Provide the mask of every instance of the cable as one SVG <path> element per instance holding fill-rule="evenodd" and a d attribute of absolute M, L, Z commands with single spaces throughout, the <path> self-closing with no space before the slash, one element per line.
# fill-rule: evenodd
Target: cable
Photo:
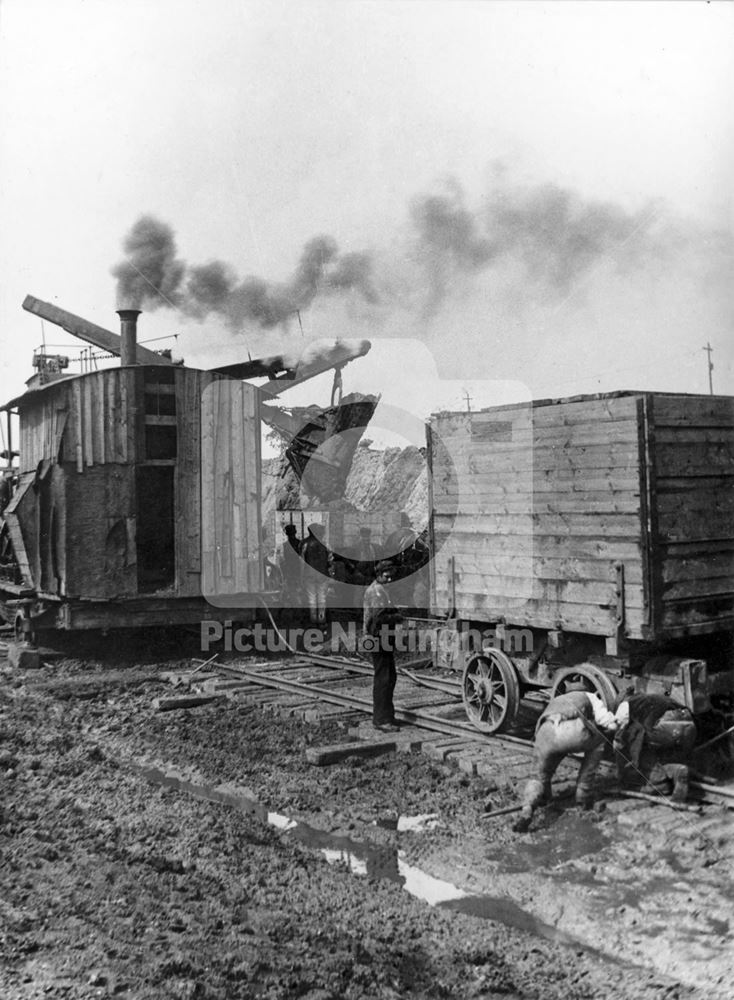
<path fill-rule="evenodd" d="M 171 308 L 176 309 L 176 305 L 155 285 L 143 273 L 133 262 L 128 259 L 127 263 L 140 275 L 147 284 L 168 303 Z"/>
<path fill-rule="evenodd" d="M 297 655 L 299 655 L 298 650 L 291 646 L 276 624 L 273 618 L 269 607 L 262 598 L 258 597 L 258 601 L 261 603 L 265 610 L 269 620 L 276 633 L 280 638 L 288 650 Z"/>

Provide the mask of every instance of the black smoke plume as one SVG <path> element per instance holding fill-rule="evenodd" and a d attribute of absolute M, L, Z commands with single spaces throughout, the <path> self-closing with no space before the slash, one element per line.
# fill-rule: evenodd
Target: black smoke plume
<path fill-rule="evenodd" d="M 200 320 L 216 313 L 233 331 L 252 326 L 267 329 L 285 325 L 319 298 L 356 297 L 369 306 L 370 319 L 407 309 L 425 321 L 450 302 L 452 310 L 471 293 L 471 283 L 481 276 L 518 311 L 527 303 L 547 309 L 583 292 L 593 275 L 633 277 L 638 285 L 660 288 L 676 274 L 694 280 L 697 287 L 717 295 L 728 279 L 733 248 L 731 234 L 710 231 L 674 217 L 662 203 L 651 203 L 633 212 L 612 203 L 590 199 L 554 184 L 519 185 L 500 170 L 487 193 L 470 206 L 458 181 L 450 180 L 441 190 L 416 197 L 409 206 L 408 246 L 401 247 L 401 258 L 386 250 L 377 256 L 366 252 L 341 253 L 335 240 L 322 234 L 307 241 L 289 279 L 278 282 L 255 276 L 239 277 L 234 267 L 220 260 L 191 265 L 179 259 L 172 227 L 151 216 L 140 217 L 123 240 L 125 259 L 112 270 L 118 280 L 119 306 L 147 308 L 172 307 Z"/>
<path fill-rule="evenodd" d="M 132 227 L 123 240 L 124 259 L 111 269 L 118 282 L 117 301 L 120 308 L 155 308 L 166 305 L 176 307 L 179 303 L 179 292 L 186 269 L 185 263 L 177 259 L 175 237 L 171 227 L 150 215 L 143 215 Z"/>
<path fill-rule="evenodd" d="M 498 254 L 516 256 L 523 264 L 530 279 L 566 295 L 576 281 L 605 258 L 614 257 L 615 251 L 627 248 L 616 260 L 617 267 L 624 268 L 639 261 L 643 252 L 648 248 L 650 225 L 656 214 L 656 206 L 648 206 L 639 212 L 631 214 L 610 203 L 587 201 L 570 191 L 550 184 L 526 189 L 501 189 L 491 198 L 484 214 Z"/>
<path fill-rule="evenodd" d="M 463 195 L 459 186 L 453 182 L 450 193 L 443 195 L 425 195 L 414 200 L 409 212 L 416 236 L 417 257 L 426 270 L 429 282 L 429 293 L 424 312 L 431 313 L 446 295 L 452 276 L 457 273 L 474 273 L 488 266 L 497 253 L 490 239 L 480 233 L 479 221 L 464 205 Z"/>
<path fill-rule="evenodd" d="M 372 259 L 368 253 L 340 254 L 336 241 L 328 236 L 318 236 L 306 242 L 291 279 L 278 284 L 251 275 L 240 280 L 231 266 L 221 261 L 212 261 L 203 265 L 189 265 L 178 259 L 174 234 L 170 226 L 150 216 L 143 216 L 133 226 L 122 243 L 126 258 L 111 270 L 118 281 L 118 304 L 123 307 L 154 309 L 162 307 L 178 308 L 192 317 L 203 319 L 211 313 L 219 314 L 234 330 L 248 324 L 269 328 L 286 323 L 300 311 L 308 308 L 317 297 L 355 292 L 371 303 L 376 302 L 377 296 L 372 280 Z"/>
<path fill-rule="evenodd" d="M 610 203 L 587 200 L 552 183 L 527 188 L 498 183 L 474 210 L 467 208 L 461 187 L 452 180 L 446 193 L 420 196 L 411 205 L 413 256 L 423 268 L 428 280 L 426 311 L 431 312 L 444 300 L 456 279 L 509 265 L 519 269 L 519 279 L 527 289 L 550 298 L 568 293 L 572 287 L 602 261 L 609 259 L 621 270 L 636 264 L 656 247 L 651 237 L 652 224 L 659 212 L 653 204 L 634 214 Z"/>

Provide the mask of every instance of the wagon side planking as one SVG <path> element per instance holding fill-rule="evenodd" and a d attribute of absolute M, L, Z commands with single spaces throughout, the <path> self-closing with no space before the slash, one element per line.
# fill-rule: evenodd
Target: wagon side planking
<path fill-rule="evenodd" d="M 522 688 L 532 686 L 561 690 L 576 679 L 610 699 L 630 682 L 639 689 L 668 691 L 699 711 L 731 687 L 731 644 L 734 627 L 734 402 L 733 398 L 677 394 L 621 392 L 497 407 L 474 413 L 434 414 L 429 427 L 431 528 L 434 548 L 432 588 L 433 613 L 449 618 L 458 636 L 453 649 L 465 674 L 465 698 L 471 719 L 491 732 L 510 723 Z M 495 681 L 503 691 L 497 703 L 491 704 Z M 510 641 L 530 648 L 507 649 Z"/>

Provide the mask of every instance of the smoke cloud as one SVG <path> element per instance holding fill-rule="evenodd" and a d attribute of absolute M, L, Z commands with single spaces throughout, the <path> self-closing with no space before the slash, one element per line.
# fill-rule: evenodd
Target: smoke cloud
<path fill-rule="evenodd" d="M 465 207 L 462 191 L 455 182 L 451 186 L 452 190 L 446 195 L 426 195 L 415 199 L 409 210 L 415 236 L 415 250 L 414 255 L 425 270 L 428 281 L 428 295 L 422 311 L 429 314 L 435 310 L 446 295 L 452 278 L 457 273 L 471 274 L 482 270 L 492 262 L 497 252 L 491 240 L 480 233 L 479 220 Z"/>
<path fill-rule="evenodd" d="M 277 283 L 252 276 L 239 280 L 231 265 L 216 260 L 202 265 L 189 265 L 178 258 L 174 233 L 169 225 L 147 214 L 135 223 L 123 241 L 124 259 L 111 270 L 118 281 L 117 302 L 123 307 L 154 309 L 164 307 L 176 308 L 197 319 L 203 319 L 212 313 L 219 314 L 231 328 L 238 329 L 248 324 L 266 329 L 285 324 L 298 312 L 309 307 L 317 297 L 356 292 L 369 304 L 378 301 L 372 281 L 372 257 L 367 253 L 340 254 L 336 241 L 328 236 L 316 236 L 305 244 L 292 277 L 287 282 Z"/>
<path fill-rule="evenodd" d="M 498 253 L 518 256 L 532 281 L 541 283 L 562 294 L 567 294 L 573 284 L 600 262 L 631 242 L 627 250 L 616 259 L 617 266 L 624 269 L 638 262 L 649 243 L 649 226 L 656 214 L 655 206 L 648 206 L 638 213 L 630 214 L 613 204 L 583 200 L 578 196 L 553 184 L 525 190 L 500 190 L 490 201 L 485 211 L 486 224 L 493 236 Z"/>
<path fill-rule="evenodd" d="M 475 210 L 468 209 L 459 183 L 450 181 L 447 193 L 421 196 L 410 207 L 414 258 L 422 267 L 428 284 L 424 311 L 431 313 L 442 303 L 456 279 L 491 270 L 505 270 L 510 266 L 527 293 L 549 297 L 566 295 L 574 285 L 603 260 L 612 259 L 621 270 L 638 264 L 645 254 L 655 251 L 650 228 L 660 208 L 652 205 L 632 214 L 613 204 L 585 200 L 573 192 L 551 184 L 525 188 L 498 184 Z M 624 254 L 614 255 L 624 247 Z"/>
<path fill-rule="evenodd" d="M 556 184 L 518 184 L 504 171 L 496 171 L 490 188 L 472 204 L 456 179 L 415 198 L 407 208 L 407 229 L 377 252 L 341 252 L 334 237 L 319 234 L 305 243 L 288 280 L 276 281 L 253 275 L 239 276 L 234 266 L 220 260 L 191 265 L 180 258 L 171 226 L 149 215 L 141 217 L 124 238 L 125 259 L 114 268 L 120 307 L 175 308 L 199 321 L 216 314 L 233 330 L 286 328 L 296 315 L 318 301 L 347 301 L 352 322 L 370 328 L 392 324 L 433 340 L 430 321 L 439 317 L 446 336 L 466 317 L 466 322 L 517 325 L 535 314 L 545 325 L 561 306 L 569 323 L 569 307 L 595 309 L 621 316 L 635 298 L 635 325 L 670 323 L 671 303 L 680 299 L 684 287 L 690 301 L 721 302 L 724 310 L 731 297 L 729 276 L 733 251 L 731 234 L 708 230 L 675 217 L 663 203 L 651 202 L 632 212 L 614 203 L 589 199 Z"/>
<path fill-rule="evenodd" d="M 176 307 L 179 303 L 179 292 L 187 266 L 177 258 L 174 233 L 171 227 L 150 215 L 143 215 L 132 227 L 123 240 L 124 260 L 111 269 L 118 282 L 117 299 L 120 308 L 138 308 L 145 304 L 149 309 L 164 305 Z"/>

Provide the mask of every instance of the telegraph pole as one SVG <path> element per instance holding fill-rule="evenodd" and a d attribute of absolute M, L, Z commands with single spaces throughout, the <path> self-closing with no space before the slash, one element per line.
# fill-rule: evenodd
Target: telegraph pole
<path fill-rule="evenodd" d="M 711 395 L 713 395 L 713 387 L 712 374 L 714 367 L 711 358 L 713 351 L 713 349 L 707 340 L 707 345 L 702 349 L 707 353 L 708 359 L 708 370 L 709 390 Z"/>
<path fill-rule="evenodd" d="M 472 398 L 469 394 L 468 390 L 464 390 L 464 398 L 466 402 L 467 408 L 467 412 L 471 414 L 471 404 Z"/>

